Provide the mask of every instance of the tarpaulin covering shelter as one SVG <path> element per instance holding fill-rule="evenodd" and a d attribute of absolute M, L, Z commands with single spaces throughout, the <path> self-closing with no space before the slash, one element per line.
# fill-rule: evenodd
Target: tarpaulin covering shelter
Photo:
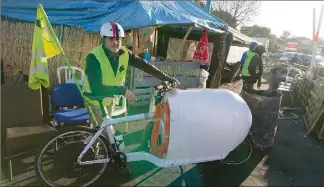
<path fill-rule="evenodd" d="M 233 34 L 234 38 L 234 40 L 244 44 L 249 45 L 251 42 L 255 42 L 259 44 L 263 44 L 262 43 L 248 36 L 241 33 L 237 30 L 231 27 L 228 27 L 228 31 Z"/>
<path fill-rule="evenodd" d="M 161 25 L 190 25 L 195 24 L 196 28 L 203 27 L 216 32 L 223 32 L 227 30 L 226 23 L 222 20 L 200 8 L 200 7 L 193 2 L 189 1 L 117 1 L 95 0 L 75 0 L 71 1 L 61 0 L 2 0 L 1 16 L 24 21 L 31 22 L 35 21 L 37 5 L 42 4 L 52 24 L 74 26 L 82 27 L 86 32 L 98 32 L 102 23 L 109 21 L 115 21 L 121 24 L 126 29 L 130 29 Z"/>

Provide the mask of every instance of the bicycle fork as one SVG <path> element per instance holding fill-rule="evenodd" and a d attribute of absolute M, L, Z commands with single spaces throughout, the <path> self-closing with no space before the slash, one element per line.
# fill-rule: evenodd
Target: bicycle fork
<path fill-rule="evenodd" d="M 106 128 L 109 128 L 111 127 L 109 126 L 108 126 L 104 128 L 100 128 L 90 139 L 90 142 L 88 137 L 86 141 L 87 144 L 83 151 L 82 151 L 78 157 L 77 162 L 78 164 L 83 165 L 89 165 L 98 163 L 102 163 L 109 162 L 110 160 L 110 158 L 94 160 L 90 161 L 86 161 L 82 162 L 81 160 L 83 157 L 92 146 L 98 138 L 103 132 Z M 114 140 L 113 135 L 110 129 L 109 130 L 107 129 L 108 133 L 108 138 L 110 142 L 110 144 L 112 144 Z M 112 138 L 112 139 L 110 138 L 111 136 Z"/>

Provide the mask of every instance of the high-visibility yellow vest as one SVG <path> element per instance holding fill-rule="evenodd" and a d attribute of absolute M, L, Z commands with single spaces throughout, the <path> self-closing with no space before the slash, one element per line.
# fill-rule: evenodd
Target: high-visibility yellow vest
<path fill-rule="evenodd" d="M 256 53 L 251 51 L 247 51 L 247 56 L 244 62 L 242 70 L 242 76 L 251 76 L 248 69 L 250 64 L 250 63 L 255 55 L 257 55 Z"/>
<path fill-rule="evenodd" d="M 47 59 L 52 57 L 63 52 L 56 36 L 52 29 L 51 25 L 48 20 L 45 12 L 41 4 L 39 4 L 37 10 L 36 20 L 35 25 L 33 38 L 32 49 L 32 60 L 31 58 L 29 77 L 28 84 L 29 88 L 36 90 L 40 88 L 42 84 L 46 89 L 50 86 L 50 82 L 49 78 L 48 71 Z"/>
<path fill-rule="evenodd" d="M 98 45 L 100 46 L 95 47 L 90 53 L 95 55 L 100 64 L 102 75 L 102 84 L 108 86 L 124 86 L 125 81 L 126 77 L 129 59 L 129 56 L 127 48 L 123 46 L 121 48 L 124 52 L 123 54 L 119 56 L 119 62 L 118 69 L 116 75 L 115 77 L 115 75 L 108 58 L 105 53 L 102 45 Z M 91 90 L 86 74 L 84 80 L 83 84 L 83 88 L 84 92 L 92 93 Z M 103 102 L 104 106 L 109 106 L 114 98 L 105 98 Z M 93 105 L 99 105 L 99 102 L 97 101 L 92 100 L 88 100 L 89 103 Z"/>

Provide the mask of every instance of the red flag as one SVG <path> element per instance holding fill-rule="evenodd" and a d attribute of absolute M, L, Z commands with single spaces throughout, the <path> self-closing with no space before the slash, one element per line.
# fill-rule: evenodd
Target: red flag
<path fill-rule="evenodd" d="M 193 59 L 201 63 L 205 63 L 204 64 L 208 63 L 209 56 L 208 43 L 208 38 L 207 31 L 208 30 L 204 29 L 201 36 L 200 41 L 198 44 L 198 45 L 194 54 Z"/>

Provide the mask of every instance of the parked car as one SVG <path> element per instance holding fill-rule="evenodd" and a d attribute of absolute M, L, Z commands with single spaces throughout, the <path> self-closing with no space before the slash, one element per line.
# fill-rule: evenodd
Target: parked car
<path fill-rule="evenodd" d="M 321 66 L 323 66 L 324 68 L 324 58 L 322 56 L 318 55 L 315 57 L 315 61 L 316 65 Z"/>
<path fill-rule="evenodd" d="M 292 52 L 286 52 L 280 57 L 279 62 L 282 62 L 295 63 L 307 66 L 311 65 L 310 64 L 312 59 L 312 55 L 300 53 Z M 315 61 L 316 65 L 324 66 L 324 58 L 319 55 L 316 55 L 315 57 Z"/>
<path fill-rule="evenodd" d="M 300 59 L 303 65 L 308 66 L 309 66 L 312 60 L 312 55 L 306 54 L 302 54 L 300 57 Z M 316 55 L 315 58 L 315 64 L 317 65 L 324 66 L 324 57 L 323 59 L 320 55 Z"/>
<path fill-rule="evenodd" d="M 295 52 L 285 52 L 282 54 L 281 55 L 279 59 L 279 62 L 287 62 L 291 61 L 295 56 L 296 58 L 297 53 Z"/>
<path fill-rule="evenodd" d="M 268 52 L 268 58 L 272 59 L 273 60 L 279 60 L 280 56 L 279 53 L 274 53 Z"/>

